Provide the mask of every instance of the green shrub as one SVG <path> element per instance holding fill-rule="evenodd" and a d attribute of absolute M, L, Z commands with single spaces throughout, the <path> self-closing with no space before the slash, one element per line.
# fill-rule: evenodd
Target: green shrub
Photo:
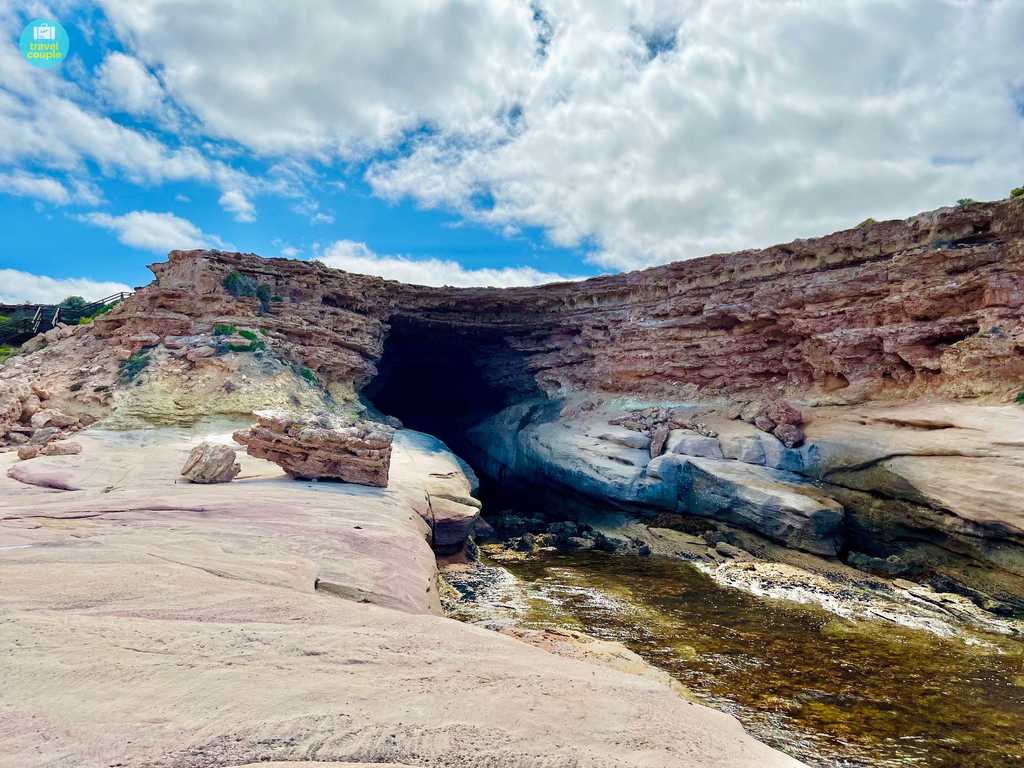
<path fill-rule="evenodd" d="M 84 316 L 79 319 L 78 324 L 81 325 L 88 325 L 92 323 L 94 319 L 94 316 Z"/>
<path fill-rule="evenodd" d="M 284 301 L 284 298 L 278 295 L 275 295 L 271 297 L 271 301 L 275 303 L 280 303 Z"/>
<path fill-rule="evenodd" d="M 132 381 L 150 362 L 150 355 L 148 351 L 140 351 L 120 363 L 120 374 L 122 378 L 127 381 Z"/>
<path fill-rule="evenodd" d="M 870 217 L 862 221 L 858 226 L 858 228 L 872 225 L 878 222 L 874 219 Z"/>
<path fill-rule="evenodd" d="M 219 336 L 227 336 L 234 335 L 238 332 L 235 326 L 228 324 L 215 324 L 213 330 L 214 335 Z"/>
<path fill-rule="evenodd" d="M 3 325 L 9 322 L 11 318 L 8 316 L 4 315 L 0 315 L 0 325 Z"/>
<path fill-rule="evenodd" d="M 303 366 L 300 371 L 300 376 L 313 386 L 319 386 L 320 384 L 318 377 L 312 370 L 307 367 Z"/>
<path fill-rule="evenodd" d="M 1017 187 L 1012 189 L 1010 193 L 1010 197 L 1013 198 L 1024 197 L 1024 187 Z"/>
<path fill-rule="evenodd" d="M 1019 404 L 1024 405 L 1024 390 L 1020 391 L 1022 392 L 1019 392 L 1016 398 L 1016 403 Z"/>
<path fill-rule="evenodd" d="M 255 341 L 248 344 L 237 344 L 231 343 L 227 344 L 227 349 L 234 352 L 252 352 L 261 351 L 266 348 L 264 342 L 260 341 Z"/>
<path fill-rule="evenodd" d="M 248 297 L 257 295 L 257 288 L 255 282 L 252 278 L 243 275 L 236 270 L 229 273 L 225 278 L 223 282 L 223 286 L 228 293 L 236 297 Z"/>
<path fill-rule="evenodd" d="M 977 202 L 973 199 L 969 198 L 960 198 L 957 202 L 960 207 L 967 207 Z"/>
<path fill-rule="evenodd" d="M 0 346 L 0 365 L 6 362 L 6 360 L 15 355 L 17 351 L 14 347 L 8 346 Z"/>
<path fill-rule="evenodd" d="M 258 336 L 254 331 L 246 329 L 242 329 L 237 333 L 242 337 L 249 340 L 254 342 L 258 340 Z"/>
<path fill-rule="evenodd" d="M 269 311 L 269 307 L 271 300 L 271 291 L 269 286 L 265 284 L 259 284 L 256 289 L 256 295 L 260 303 L 262 312 L 265 312 Z"/>
<path fill-rule="evenodd" d="M 64 309 L 73 310 L 82 310 L 86 305 L 87 303 L 83 296 L 68 296 L 60 302 L 59 306 Z"/>
<path fill-rule="evenodd" d="M 260 328 L 260 333 L 265 336 L 269 336 L 269 330 L 265 328 Z"/>

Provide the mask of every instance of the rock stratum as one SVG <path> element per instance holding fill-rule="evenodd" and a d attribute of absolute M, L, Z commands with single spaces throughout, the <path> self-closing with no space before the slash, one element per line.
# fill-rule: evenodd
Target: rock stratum
<path fill-rule="evenodd" d="M 849 573 L 851 565 L 911 586 L 916 599 L 942 612 L 972 615 L 947 592 L 992 617 L 1024 617 L 1024 408 L 1015 402 L 1024 384 L 1024 199 L 940 209 L 901 221 L 870 223 L 825 237 L 572 283 L 513 289 L 429 288 L 336 271 L 320 264 L 214 251 L 175 251 L 152 268 L 156 280 L 90 325 L 49 330 L 0 367 L 0 441 L 6 444 L 0 565 L 5 568 L 8 658 L 3 755 L 35 754 L 30 764 L 202 765 L 309 759 L 432 765 L 786 765 L 787 760 L 749 740 L 732 720 L 687 703 L 661 683 L 546 655 L 517 641 L 439 619 L 434 555 L 462 557 L 480 514 L 473 471 L 430 433 L 444 439 L 494 482 L 553 493 L 568 510 L 579 500 L 622 510 L 657 531 L 668 519 L 702 532 L 711 555 L 783 548 Z M 207 475 L 226 483 L 189 483 L 177 475 L 212 415 L 230 418 L 248 452 L 237 471 L 227 455 Z M 84 645 L 106 664 L 71 700 L 59 648 Z M 110 683 L 129 689 L 141 679 L 143 707 L 96 709 Z M 133 723 L 131 750 L 105 726 L 115 720 Z M 185 697 L 183 663 L 208 682 Z M 58 734 L 33 754 L 31 734 Z M 366 483 L 299 483 L 286 475 Z M 337 703 L 338 675 L 346 679 L 346 706 Z M 254 416 L 257 411 L 299 414 L 288 420 Z M 79 429 L 72 453 L 60 441 Z"/>

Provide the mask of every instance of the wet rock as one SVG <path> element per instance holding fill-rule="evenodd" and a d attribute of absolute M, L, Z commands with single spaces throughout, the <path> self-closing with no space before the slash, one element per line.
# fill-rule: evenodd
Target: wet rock
<path fill-rule="evenodd" d="M 327 414 L 311 416 L 279 411 L 257 413 L 258 422 L 252 428 L 235 432 L 232 439 L 246 446 L 250 455 L 272 461 L 280 466 L 292 477 L 302 479 L 327 479 L 383 487 L 387 486 L 394 430 L 384 425 L 366 421 L 348 422 Z"/>
<path fill-rule="evenodd" d="M 241 471 L 241 465 L 237 463 L 235 450 L 226 445 L 207 442 L 203 442 L 193 448 L 181 471 L 181 475 L 187 478 L 190 482 L 204 484 L 223 483 L 232 481 Z"/>

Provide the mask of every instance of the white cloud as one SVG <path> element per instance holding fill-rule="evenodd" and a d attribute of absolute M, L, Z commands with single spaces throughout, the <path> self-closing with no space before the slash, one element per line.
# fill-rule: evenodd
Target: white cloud
<path fill-rule="evenodd" d="M 594 260 L 610 268 L 629 268 L 830 232 L 867 218 L 902 217 L 965 197 L 1000 198 L 1024 177 L 1024 46 L 1024 3 L 943 4 L 922 0 L 891 5 L 848 0 L 842 3 L 789 3 L 726 0 L 658 4 L 548 0 L 544 4 L 555 31 L 518 121 L 489 132 L 426 136 L 410 154 L 371 167 L 367 177 L 376 192 L 390 199 L 410 197 L 427 206 L 446 206 L 497 226 L 543 226 L 555 242 L 570 247 L 591 238 L 600 246 Z M 650 58 L 654 40 L 676 40 Z M 494 204 L 477 202 L 485 190 Z"/>
<path fill-rule="evenodd" d="M 17 196 L 36 198 L 57 205 L 67 205 L 71 200 L 71 195 L 62 183 L 53 178 L 33 175 L 20 171 L 16 171 L 12 173 L 0 173 L 0 193 Z"/>
<path fill-rule="evenodd" d="M 306 6 L 287 3 L 261 4 L 257 12 L 247 3 L 219 5 L 173 0 L 108 0 L 103 5 L 121 39 L 131 41 L 137 55 L 159 73 L 168 92 L 201 120 L 206 130 L 216 136 L 236 140 L 263 153 L 303 153 L 352 156 L 390 145 L 406 131 L 425 125 L 460 128 L 505 108 L 519 96 L 518 87 L 525 81 L 516 71 L 531 68 L 537 47 L 529 2 L 498 0 L 432 0 L 423 3 L 398 0 Z"/>
<path fill-rule="evenodd" d="M 451 209 L 508 233 L 529 225 L 543 228 L 557 245 L 595 244 L 598 264 L 626 268 L 828 232 L 867 218 L 902 217 L 964 197 L 997 198 L 1024 179 L 1024 3 L 843 0 L 832 3 L 780 2 L 773 0 L 503 0 L 410 2 L 398 0 L 315 9 L 278 3 L 253 14 L 244 3 L 225 8 L 167 0 L 106 0 L 115 28 L 152 70 L 159 71 L 168 92 L 214 136 L 237 141 L 259 153 L 291 153 L 326 160 L 401 151 L 371 165 L 366 177 L 377 195 Z"/>
<path fill-rule="evenodd" d="M 255 208 L 251 201 L 246 197 L 244 193 L 237 189 L 232 189 L 224 192 L 219 199 L 219 204 L 226 210 L 233 213 L 236 221 L 245 222 L 251 222 L 255 221 Z"/>
<path fill-rule="evenodd" d="M 118 240 L 127 245 L 163 254 L 171 250 L 178 249 L 182 250 L 223 246 L 219 238 L 203 233 L 194 223 L 168 212 L 134 211 L 120 216 L 114 216 L 100 212 L 93 212 L 76 216 L 80 221 L 104 228 L 116 233 Z"/>
<path fill-rule="evenodd" d="M 437 259 L 416 260 L 396 255 L 378 255 L 363 243 L 339 239 L 317 255 L 318 260 L 331 267 L 361 274 L 375 275 L 416 285 L 468 287 L 485 286 L 508 287 L 533 285 L 577 279 L 526 267 L 468 269 L 453 261 Z"/>
<path fill-rule="evenodd" d="M 119 292 L 131 290 L 129 286 L 118 282 L 98 281 L 87 278 L 56 278 L 34 274 L 12 269 L 0 269 L 0 303 L 8 304 L 31 303 L 57 303 L 72 295 L 82 296 L 88 300 L 100 299 Z"/>
<path fill-rule="evenodd" d="M 103 198 L 92 183 L 76 178 L 68 178 L 65 183 L 51 177 L 32 174 L 21 170 L 15 170 L 11 172 L 0 172 L 0 193 L 16 196 L 35 198 L 60 206 L 76 203 L 96 206 Z"/>
<path fill-rule="evenodd" d="M 157 114 L 165 108 L 163 90 L 158 80 L 135 58 L 119 52 L 114 52 L 107 56 L 97 71 L 97 90 L 114 106 L 130 113 L 138 115 Z"/>

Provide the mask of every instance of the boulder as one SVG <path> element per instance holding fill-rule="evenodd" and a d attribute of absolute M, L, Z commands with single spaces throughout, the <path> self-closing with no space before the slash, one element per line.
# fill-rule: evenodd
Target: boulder
<path fill-rule="evenodd" d="M 49 456 L 64 455 L 76 455 L 81 453 L 82 448 L 80 444 L 69 442 L 52 442 L 39 449 L 40 454 Z"/>
<path fill-rule="evenodd" d="M 17 451 L 18 458 L 21 460 L 28 460 L 34 458 L 39 455 L 40 451 L 39 446 L 31 445 L 21 445 Z"/>
<path fill-rule="evenodd" d="M 233 439 L 246 446 L 249 455 L 267 459 L 281 466 L 290 476 L 300 479 L 327 479 L 381 487 L 387 486 L 394 430 L 386 425 L 362 420 L 348 421 L 326 414 L 312 416 L 280 411 L 257 413 L 258 423 L 251 428 L 234 432 Z"/>
<path fill-rule="evenodd" d="M 724 458 L 721 444 L 718 438 L 704 436 L 685 431 L 673 431 L 668 443 L 668 452 L 698 457 L 713 458 Z"/>
<path fill-rule="evenodd" d="M 236 454 L 234 449 L 227 445 L 208 442 L 204 442 L 194 447 L 181 470 L 181 474 L 191 482 L 203 484 L 222 483 L 229 482 L 237 476 L 241 470 L 240 464 L 236 463 Z"/>
<path fill-rule="evenodd" d="M 33 427 L 38 429 L 50 426 L 59 428 L 71 426 L 77 424 L 77 418 L 66 414 L 56 409 L 46 408 L 39 411 L 32 416 L 30 422 Z"/>
<path fill-rule="evenodd" d="M 31 435 L 30 442 L 35 445 L 42 445 L 56 438 L 60 431 L 57 427 L 49 426 L 33 430 Z"/>
<path fill-rule="evenodd" d="M 432 547 L 436 553 L 444 555 L 460 551 L 472 533 L 480 511 L 480 502 L 472 498 L 454 499 L 441 495 L 434 496 L 428 492 L 428 498 L 432 519 Z"/>

